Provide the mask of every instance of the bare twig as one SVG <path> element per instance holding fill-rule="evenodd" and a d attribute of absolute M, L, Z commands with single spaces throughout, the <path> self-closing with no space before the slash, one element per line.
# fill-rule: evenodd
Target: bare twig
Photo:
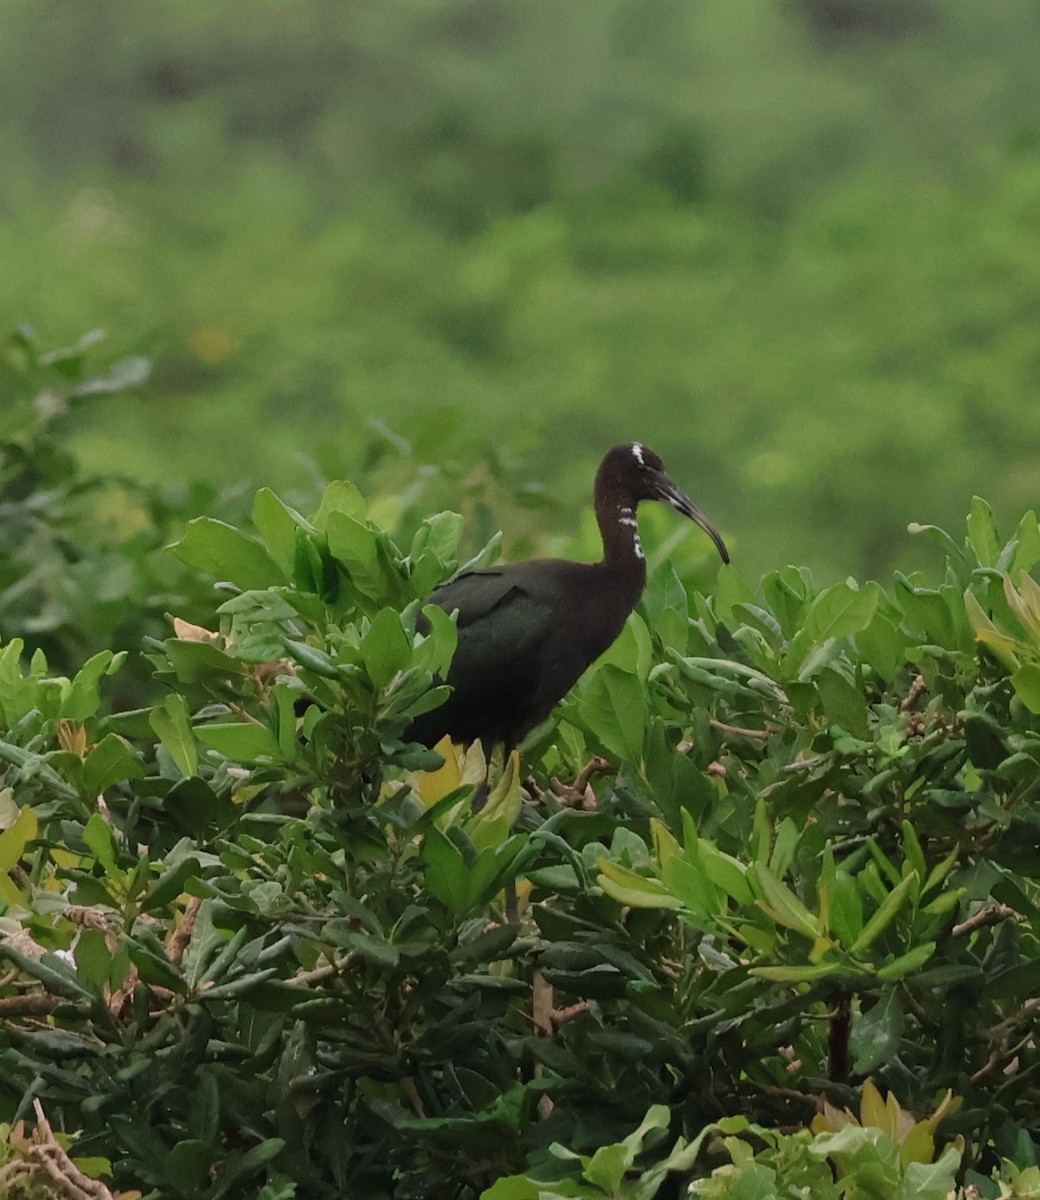
<path fill-rule="evenodd" d="M 106 1185 L 85 1175 L 70 1158 L 57 1140 L 38 1099 L 32 1101 L 37 1118 L 37 1126 L 33 1138 L 32 1158 L 59 1187 L 62 1200 L 116 1200 Z"/>
<path fill-rule="evenodd" d="M 553 1009 L 550 1014 L 551 1021 L 557 1028 L 568 1021 L 591 1009 L 592 1005 L 590 1001 L 585 1000 L 559 1009 Z"/>
<path fill-rule="evenodd" d="M 601 756 L 595 755 L 580 771 L 573 784 L 575 790 L 583 792 L 589 785 L 594 775 L 606 773 L 613 769 L 610 762 Z"/>
<path fill-rule="evenodd" d="M 553 986 L 546 981 L 541 971 L 536 969 L 533 978 L 532 1016 L 534 1027 L 542 1034 L 551 1035 L 553 1031 L 554 991 Z"/>
<path fill-rule="evenodd" d="M 572 783 L 564 783 L 554 776 L 550 781 L 552 792 L 561 804 L 570 808 L 579 808 L 586 811 L 592 811 L 598 806 L 598 800 L 591 786 L 591 780 L 595 774 L 606 773 L 614 769 L 606 759 L 595 755 L 582 769 Z"/>
<path fill-rule="evenodd" d="M 171 932 L 166 943 L 166 951 L 167 957 L 172 964 L 179 965 L 192 936 L 200 907 L 202 902 L 200 898 L 192 896 L 188 901 L 182 918 L 176 929 Z"/>
<path fill-rule="evenodd" d="M 756 739 L 766 739 L 779 727 L 767 725 L 764 729 L 759 729 L 736 726 L 711 718 L 708 723 L 714 728 L 724 733 Z"/>
<path fill-rule="evenodd" d="M 413 1078 L 408 1075 L 401 1080 L 402 1089 L 409 1100 L 416 1115 L 420 1118 L 425 1118 L 427 1114 Z"/>
<path fill-rule="evenodd" d="M 44 992 L 34 992 L 22 995 L 0 998 L 0 1016 L 46 1015 L 51 1013 L 65 1001 L 60 997 L 51 995 Z"/>
<path fill-rule="evenodd" d="M 953 926 L 951 931 L 955 937 L 965 936 L 986 925 L 997 924 L 1007 919 L 1022 920 L 1022 915 L 1005 904 L 993 902 L 984 906 L 963 921 Z"/>
<path fill-rule="evenodd" d="M 972 1082 L 977 1083 L 999 1071 L 1005 1073 L 1015 1062 L 1022 1050 L 1032 1046 L 1035 1040 L 1035 1030 L 1030 1030 L 1012 1044 L 1012 1038 L 1017 1036 L 1021 1027 L 1027 1024 L 1040 1009 L 1040 997 L 1031 997 L 1016 1012 L 999 1023 L 990 1030 L 988 1039 L 994 1046 L 986 1062 L 971 1076 Z"/>
<path fill-rule="evenodd" d="M 308 986 L 312 984 L 322 982 L 343 972 L 355 962 L 357 955 L 352 951 L 333 962 L 306 972 L 299 973 L 287 981 L 293 986 Z"/>
<path fill-rule="evenodd" d="M 900 712 L 906 714 L 912 712 L 915 708 L 920 697 L 927 687 L 927 685 L 923 675 L 918 674 L 912 682 L 907 694 L 902 701 L 900 705 Z"/>

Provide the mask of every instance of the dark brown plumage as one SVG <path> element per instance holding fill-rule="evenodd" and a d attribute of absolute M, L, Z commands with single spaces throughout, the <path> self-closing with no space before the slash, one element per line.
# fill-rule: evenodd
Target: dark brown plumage
<path fill-rule="evenodd" d="M 603 542 L 603 559 L 594 565 L 556 559 L 539 559 L 461 575 L 438 588 L 429 599 L 450 614 L 457 611 L 458 646 L 446 680 L 454 691 L 442 706 L 415 719 L 409 737 L 432 747 L 446 734 L 459 743 L 480 738 L 486 748 L 500 742 L 508 751 L 545 718 L 592 662 L 614 642 L 646 585 L 646 565 L 638 535 L 636 509 L 641 500 L 662 500 L 701 526 L 711 538 L 725 563 L 730 559 L 723 540 L 703 512 L 667 477 L 660 457 L 637 442 L 614 446 L 601 461 L 594 486 L 595 511 Z"/>

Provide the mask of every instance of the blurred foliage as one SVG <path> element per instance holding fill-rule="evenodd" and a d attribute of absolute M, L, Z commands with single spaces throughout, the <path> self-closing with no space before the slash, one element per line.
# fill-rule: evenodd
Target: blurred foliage
<path fill-rule="evenodd" d="M 5 343 L 5 378 L 18 402 L 4 414 L 0 578 L 13 593 L 48 595 L 23 548 L 33 538 L 55 579 L 124 575 L 118 626 L 105 597 L 72 587 L 53 626 L 34 630 L 28 603 L 0 623 L 0 1167 L 30 1195 L 55 1161 L 84 1194 L 218 1199 L 222 1197 L 530 1200 L 536 1196 L 801 1195 L 878 1197 L 1030 1195 L 1037 1179 L 1040 779 L 1040 603 L 1032 574 L 1040 560 L 1040 522 L 1027 512 L 1007 538 L 982 500 L 972 503 L 964 538 L 915 525 L 939 570 L 820 586 L 807 568 L 774 570 L 753 585 L 731 565 L 717 570 L 702 537 L 674 538 L 675 514 L 643 515 L 649 586 L 621 636 L 514 757 L 489 769 L 479 749 L 430 751 L 407 740 L 410 720 L 436 702 L 456 638 L 451 620 L 424 598 L 466 560 L 493 561 L 499 537 L 470 552 L 459 513 L 412 507 L 445 479 L 398 448 L 371 468 L 391 490 L 332 480 L 303 508 L 263 487 L 241 513 L 172 514 L 134 484 L 123 501 L 142 516 L 124 545 L 91 515 L 96 495 L 119 482 L 85 473 L 64 445 L 58 413 L 140 382 L 146 368 L 134 359 L 91 372 L 82 346 L 48 355 L 23 333 Z M 481 464 L 483 504 L 512 495 L 491 459 Z M 145 655 L 103 645 L 117 627 L 140 639 Z M 119 702 L 120 677 L 133 671 L 135 708 Z"/>
<path fill-rule="evenodd" d="M 155 358 L 155 377 L 134 400 L 99 404 L 78 431 L 88 462 L 150 479 L 205 476 L 216 488 L 245 476 L 285 489 L 307 486 L 311 461 L 328 477 L 359 476 L 369 439 L 358 431 L 373 417 L 412 440 L 436 409 L 457 410 L 456 432 L 432 461 L 465 463 L 472 429 L 511 452 L 517 468 L 568 507 L 584 498 L 594 462 L 608 444 L 633 436 L 655 444 L 715 514 L 753 576 L 789 561 L 810 564 L 826 579 L 880 574 L 920 553 L 903 535 L 910 517 L 951 527 L 974 492 L 988 495 L 1004 521 L 1034 502 L 1040 422 L 1035 326 L 1040 305 L 1040 80 L 1034 64 L 1040 18 L 1029 0 L 1009 0 L 997 21 L 973 0 L 605 0 L 594 6 L 471 0 L 301 0 L 293 5 L 216 0 L 187 15 L 180 4 L 103 0 L 76 8 L 55 0 L 0 0 L 1 212 L 4 324 L 28 321 L 55 341 L 99 322 L 116 333 L 118 352 Z"/>

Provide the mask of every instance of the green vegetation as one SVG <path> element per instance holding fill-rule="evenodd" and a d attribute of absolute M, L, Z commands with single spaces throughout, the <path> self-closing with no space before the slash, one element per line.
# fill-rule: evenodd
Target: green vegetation
<path fill-rule="evenodd" d="M 1027 0 L 992 11 L 969 0 L 601 0 L 596 6 L 493 0 L 294 0 L 293 4 L 0 0 L 0 162 L 0 366 L 0 1194 L 16 1199 L 507 1200 L 786 1196 L 865 1200 L 1025 1197 L 1040 1193 L 1040 807 L 1040 555 L 1036 315 L 1040 301 L 1040 15 Z M 627 436 L 645 438 L 721 524 L 737 566 L 720 569 L 695 533 L 651 511 L 641 517 L 651 582 L 619 641 L 508 762 L 407 743 L 408 721 L 436 700 L 455 631 L 438 609 L 426 636 L 416 630 L 424 598 L 465 561 L 598 552 L 591 512 L 576 518 L 601 449 Z"/>
<path fill-rule="evenodd" d="M 483 755 L 430 752 L 403 740 L 410 717 L 430 705 L 455 641 L 450 619 L 432 607 L 426 637 L 414 625 L 424 597 L 461 562 L 462 517 L 447 510 L 418 518 L 397 486 L 381 493 L 334 481 L 307 515 L 261 488 L 240 518 L 189 517 L 161 492 L 85 474 L 61 443 L 62 413 L 142 377 L 144 365 L 125 361 L 91 377 L 78 350 L 46 355 L 21 335 L 4 346 L 5 382 L 15 399 L 0 435 L 0 514 L 12 533 L 0 575 L 0 901 L 1 1177 L 63 1197 L 96 1176 L 118 1197 L 482 1197 L 701 1195 L 945 1196 L 958 1185 L 985 1197 L 1030 1195 L 1037 1175 L 1038 783 L 1040 779 L 1040 592 L 1028 572 L 1040 561 L 1040 525 L 1030 512 L 1005 541 L 982 500 L 973 503 L 964 540 L 921 526 L 935 559 L 934 578 L 896 572 L 890 583 L 816 585 L 807 569 L 785 568 L 752 585 L 730 567 L 705 588 L 710 561 L 695 538 L 660 542 L 657 521 L 646 521 L 651 583 L 623 635 L 522 749 L 522 760 L 493 765 L 488 803 L 472 811 Z M 137 499 L 138 527 L 122 540 L 93 515 L 113 490 Z M 111 574 L 120 592 L 89 602 L 86 581 Z M 63 606 L 28 603 L 68 577 Z M 40 573 L 18 548 L 29 535 L 45 550 Z M 408 460 L 377 469 L 403 479 Z"/>
<path fill-rule="evenodd" d="M 4 328 L 27 321 L 54 345 L 100 323 L 120 352 L 155 357 L 157 373 L 139 397 L 103 405 L 77 438 L 89 465 L 154 480 L 204 477 L 217 489 L 242 479 L 318 498 L 300 454 L 330 478 L 360 478 L 373 418 L 411 441 L 437 409 L 456 412 L 437 450 L 414 449 L 429 464 L 472 461 L 473 430 L 494 443 L 515 478 L 549 486 L 564 512 L 586 498 L 588 477 L 603 448 L 626 436 L 646 439 L 721 521 L 750 577 L 793 560 L 828 581 L 927 563 L 904 529 L 911 518 L 953 528 L 974 492 L 988 496 L 1005 524 L 1035 502 L 1040 434 L 1035 327 L 1040 294 L 1040 82 L 1033 51 L 1040 35 L 1035 4 L 1006 0 L 997 19 L 976 0 L 602 0 L 594 5 L 488 0 L 297 0 L 292 5 L 213 0 L 187 16 L 182 4 L 1 0 L 0 97 L 13 120 L 0 125 L 0 253 Z"/>

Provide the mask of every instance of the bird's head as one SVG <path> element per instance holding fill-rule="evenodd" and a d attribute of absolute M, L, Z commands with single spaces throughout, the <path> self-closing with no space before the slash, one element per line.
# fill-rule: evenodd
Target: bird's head
<path fill-rule="evenodd" d="M 670 480 L 659 455 L 640 443 L 622 443 L 609 450 L 601 463 L 596 479 L 596 499 L 609 495 L 623 505 L 634 509 L 642 499 L 663 501 L 700 526 L 713 541 L 724 563 L 730 562 L 729 553 L 721 536 L 704 513 L 685 492 Z"/>

